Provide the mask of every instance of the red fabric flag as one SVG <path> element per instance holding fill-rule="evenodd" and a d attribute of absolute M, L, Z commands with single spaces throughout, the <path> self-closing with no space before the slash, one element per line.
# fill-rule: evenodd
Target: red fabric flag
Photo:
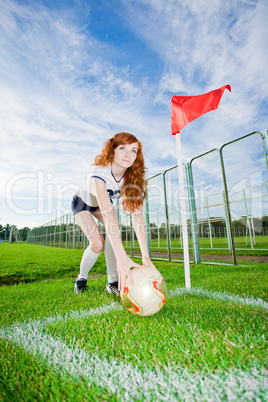
<path fill-rule="evenodd" d="M 181 129 L 185 127 L 188 123 L 196 119 L 202 115 L 212 110 L 217 109 L 222 96 L 225 89 L 228 89 L 231 93 L 231 89 L 230 85 L 226 85 L 220 88 L 204 94 L 196 96 L 173 96 L 171 102 L 171 127 L 172 135 L 179 133 Z"/>

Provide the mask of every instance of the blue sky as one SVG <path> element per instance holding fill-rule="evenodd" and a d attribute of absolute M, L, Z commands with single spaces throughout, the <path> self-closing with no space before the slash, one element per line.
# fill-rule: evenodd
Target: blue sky
<path fill-rule="evenodd" d="M 256 130 L 263 132 L 267 129 L 268 82 L 267 77 L 268 53 L 268 6 L 266 0 L 234 1 L 230 0 L 128 0 L 18 1 L 0 0 L 0 121 L 1 149 L 0 172 L 0 224 L 15 224 L 19 227 L 37 225 L 68 212 L 72 193 L 84 182 L 88 166 L 99 152 L 105 140 L 118 131 L 128 131 L 136 135 L 143 143 L 149 177 L 176 164 L 175 138 L 170 135 L 170 103 L 172 95 L 198 95 L 230 83 L 233 92 L 225 91 L 218 109 L 205 115 L 191 123 L 182 130 L 183 160 L 187 161 L 200 154 L 229 141 Z"/>

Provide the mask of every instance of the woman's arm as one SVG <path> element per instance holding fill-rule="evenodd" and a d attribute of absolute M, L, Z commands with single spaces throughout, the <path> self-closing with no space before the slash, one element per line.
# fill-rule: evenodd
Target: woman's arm
<path fill-rule="evenodd" d="M 141 268 L 141 266 L 133 262 L 127 255 L 123 246 L 120 236 L 119 224 L 117 216 L 115 209 L 112 204 L 109 196 L 106 189 L 106 186 L 103 180 L 96 178 L 92 178 L 94 185 L 96 196 L 101 213 L 103 217 L 105 228 L 114 252 L 117 262 L 117 270 L 119 278 L 119 290 L 124 290 L 125 280 L 128 276 L 130 284 L 133 284 L 133 279 L 130 270 L 132 267 L 136 267 Z"/>
<path fill-rule="evenodd" d="M 155 268 L 150 258 L 147 246 L 146 232 L 145 223 L 144 217 L 141 211 L 142 210 L 136 210 L 132 215 L 132 223 L 139 243 L 142 256 L 143 265 Z"/>

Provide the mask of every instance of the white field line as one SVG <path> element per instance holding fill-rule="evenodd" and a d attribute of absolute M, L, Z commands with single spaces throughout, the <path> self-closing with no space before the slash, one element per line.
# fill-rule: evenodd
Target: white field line
<path fill-rule="evenodd" d="M 261 308 L 268 309 L 268 303 L 263 300 L 259 298 L 243 297 L 231 294 L 227 292 L 219 292 L 207 290 L 200 287 L 194 287 L 189 290 L 185 288 L 178 288 L 174 290 L 170 290 L 168 293 L 168 297 L 180 296 L 185 294 L 189 294 L 204 297 L 211 299 L 214 299 L 222 301 L 232 302 Z"/>
<path fill-rule="evenodd" d="M 79 320 L 93 316 L 122 310 L 122 304 L 114 303 L 102 307 L 89 310 L 72 311 L 62 316 L 58 315 L 39 320 L 33 320 L 1 329 L 0 336 L 23 347 L 29 353 L 42 359 L 55 370 L 64 372 L 79 380 L 81 376 L 87 380 L 96 384 L 101 387 L 109 389 L 111 393 L 119 393 L 123 400 L 139 400 L 148 401 L 154 399 L 158 401 L 222 401 L 233 401 L 238 400 L 242 401 L 265 400 L 268 388 L 268 374 L 266 370 L 253 367 L 247 371 L 237 370 L 219 371 L 215 373 L 206 372 L 202 373 L 190 373 L 185 369 L 178 367 L 169 367 L 153 370 L 149 367 L 141 370 L 136 366 L 119 362 L 115 359 L 101 359 L 96 355 L 91 355 L 74 345 L 70 346 L 45 332 L 45 327 L 51 323 L 64 322 L 73 319 Z"/>
<path fill-rule="evenodd" d="M 71 311 L 62 316 L 62 315 L 58 314 L 54 316 L 47 317 L 43 319 L 34 322 L 38 323 L 38 325 L 39 329 L 47 326 L 54 323 L 62 322 L 66 322 L 72 320 L 77 320 L 84 319 L 88 318 L 92 316 L 100 315 L 111 312 L 111 311 L 122 310 L 124 309 L 123 305 L 115 302 L 109 305 L 106 305 L 88 310 L 80 309 L 82 310 L 75 311 Z"/>

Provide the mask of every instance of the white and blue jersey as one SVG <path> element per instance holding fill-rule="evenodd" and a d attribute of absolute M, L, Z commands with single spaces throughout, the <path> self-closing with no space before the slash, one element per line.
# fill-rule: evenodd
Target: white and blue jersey
<path fill-rule="evenodd" d="M 87 179 L 85 184 L 80 190 L 80 197 L 84 203 L 85 203 L 89 206 L 94 207 L 98 207 L 98 204 L 95 192 L 95 190 L 92 178 L 98 178 L 104 181 L 109 196 L 111 200 L 121 198 L 121 189 L 124 180 L 123 177 L 118 181 L 115 178 L 113 174 L 111 169 L 111 165 L 105 166 L 105 167 L 97 165 L 98 166 L 92 165 L 88 174 L 87 175 Z"/>

